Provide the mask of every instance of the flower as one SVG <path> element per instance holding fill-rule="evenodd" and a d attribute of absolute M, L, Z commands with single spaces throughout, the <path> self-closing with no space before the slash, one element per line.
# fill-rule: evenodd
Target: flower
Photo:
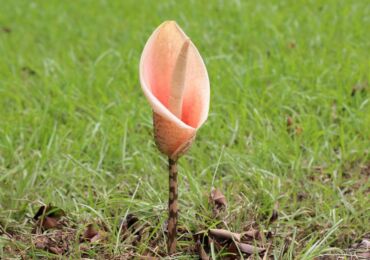
<path fill-rule="evenodd" d="M 155 141 L 160 151 L 167 155 L 169 158 L 176 159 L 182 154 L 187 151 L 195 137 L 197 131 L 205 121 L 208 116 L 210 97 L 210 91 L 208 75 L 205 65 L 196 47 L 178 25 L 173 21 L 166 21 L 159 26 L 152 34 L 145 45 L 140 62 L 140 80 L 142 89 L 150 104 L 153 111 L 153 120 Z"/>

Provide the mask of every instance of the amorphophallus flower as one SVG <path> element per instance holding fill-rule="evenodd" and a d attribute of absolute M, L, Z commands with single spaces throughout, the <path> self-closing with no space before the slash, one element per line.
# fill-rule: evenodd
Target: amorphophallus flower
<path fill-rule="evenodd" d="M 210 91 L 208 75 L 205 65 L 196 47 L 178 25 L 173 21 L 165 21 L 151 35 L 144 48 L 140 62 L 140 80 L 143 91 L 149 102 L 153 111 L 154 136 L 156 144 L 160 151 L 169 157 L 170 187 L 169 199 L 168 244 L 170 254 L 175 253 L 176 243 L 177 203 L 177 159 L 188 150 L 196 135 L 197 131 L 207 119 L 210 99 Z"/>

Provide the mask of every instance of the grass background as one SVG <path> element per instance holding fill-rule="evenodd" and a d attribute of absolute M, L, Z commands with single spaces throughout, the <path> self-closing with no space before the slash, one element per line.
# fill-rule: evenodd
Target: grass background
<path fill-rule="evenodd" d="M 273 252 L 275 258 L 309 259 L 324 253 L 330 248 L 339 253 L 370 231 L 369 224 L 370 215 L 369 184 L 370 111 L 368 83 L 370 79 L 370 5 L 365 1 L 171 1 L 18 1 L 2 1 L 0 11 L 0 220 L 2 227 L 16 229 L 27 234 L 27 218 L 34 215 L 41 203 L 52 203 L 64 209 L 80 225 L 94 219 L 103 221 L 112 231 L 105 250 L 117 255 L 132 247 L 129 243 L 117 242 L 115 228 L 128 211 L 153 225 L 164 241 L 163 224 L 166 219 L 168 179 L 166 158 L 157 152 L 152 137 L 151 112 L 138 83 L 138 63 L 143 46 L 152 31 L 164 20 L 176 20 L 197 46 L 206 63 L 211 83 L 211 106 L 208 121 L 200 131 L 191 151 L 180 160 L 180 224 L 194 232 L 216 225 L 218 221 L 212 218 L 208 197 L 212 185 L 222 189 L 229 203 L 227 217 L 230 230 L 241 231 L 245 226 L 255 222 L 262 229 L 272 229 L 275 233 Z M 279 218 L 271 227 L 267 224 L 275 203 L 279 203 Z M 44 254 L 30 247 L 29 258 Z M 293 119 L 291 134 L 287 129 L 287 116 Z M 136 251 L 143 252 L 148 245 L 144 241 Z M 7 242 L 0 239 L 0 254 Z M 189 242 L 179 241 L 179 251 Z M 351 96 L 352 88 L 364 88 Z M 76 258 L 80 255 L 78 248 L 72 253 Z"/>

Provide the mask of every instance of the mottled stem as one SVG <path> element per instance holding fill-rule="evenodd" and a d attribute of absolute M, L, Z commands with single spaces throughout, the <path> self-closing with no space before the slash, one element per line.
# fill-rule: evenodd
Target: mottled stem
<path fill-rule="evenodd" d="M 169 201 L 168 208 L 169 214 L 167 230 L 168 228 L 168 254 L 171 255 L 175 253 L 176 251 L 176 240 L 178 212 L 178 196 L 177 177 L 178 173 L 177 168 L 177 161 L 169 158 Z"/>

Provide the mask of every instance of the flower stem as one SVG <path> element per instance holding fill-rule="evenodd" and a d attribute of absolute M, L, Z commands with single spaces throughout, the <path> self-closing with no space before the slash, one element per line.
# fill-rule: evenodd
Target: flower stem
<path fill-rule="evenodd" d="M 174 159 L 169 158 L 169 190 L 168 213 L 169 211 L 168 224 L 167 228 L 168 230 L 168 254 L 171 255 L 176 252 L 176 237 L 177 230 L 178 208 L 178 192 L 177 177 L 178 173 L 177 168 L 177 160 L 172 160 Z"/>

